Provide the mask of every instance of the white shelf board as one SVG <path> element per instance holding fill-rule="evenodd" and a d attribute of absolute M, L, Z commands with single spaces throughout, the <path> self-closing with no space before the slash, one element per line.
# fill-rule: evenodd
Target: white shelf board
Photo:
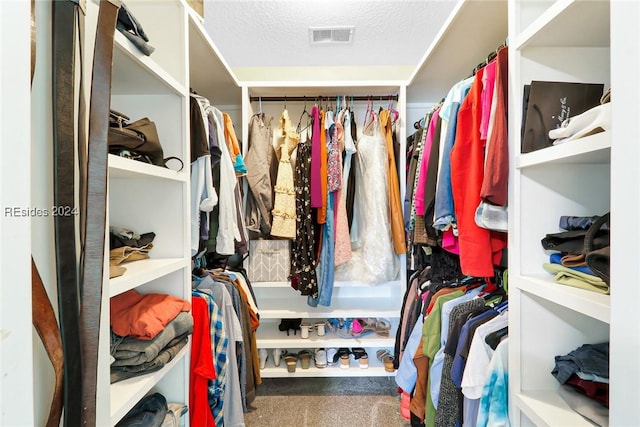
<path fill-rule="evenodd" d="M 122 419 L 133 406 L 137 403 L 171 370 L 188 354 L 190 347 L 190 340 L 187 345 L 179 351 L 175 358 L 168 363 L 161 369 L 155 372 L 131 378 L 111 384 L 110 389 L 110 403 L 111 425 L 114 425 Z"/>
<path fill-rule="evenodd" d="M 601 294 L 595 292 L 572 287 L 556 283 L 552 274 L 542 274 L 539 276 L 528 276 L 510 277 L 510 286 L 515 287 L 528 294 L 534 295 L 598 320 L 606 323 L 610 323 L 611 312 L 610 301 L 610 296 Z"/>
<path fill-rule="evenodd" d="M 184 268 L 190 266 L 190 260 L 181 258 L 169 258 L 167 259 L 147 259 L 121 264 L 122 267 L 126 268 L 126 272 L 121 276 L 113 278 L 109 280 L 109 296 L 112 297 L 127 291 L 148 282 Z"/>
<path fill-rule="evenodd" d="M 290 282 L 287 281 L 283 282 L 258 282 L 252 281 L 251 284 L 253 288 L 290 288 L 291 286 Z M 373 286 L 369 283 L 363 282 L 344 282 L 336 281 L 334 283 L 334 287 L 369 287 Z M 399 286 L 403 284 L 398 280 L 375 285 L 376 288 L 387 286 Z"/>
<path fill-rule="evenodd" d="M 385 338 L 373 333 L 357 338 L 341 338 L 336 333 L 328 332 L 323 336 L 319 336 L 314 332 L 310 333 L 309 339 L 302 339 L 299 331 L 294 335 L 290 332 L 289 336 L 284 332 L 278 330 L 276 323 L 269 323 L 267 324 L 262 324 L 258 330 L 257 341 L 258 348 L 291 348 L 354 347 L 362 347 L 369 348 L 378 347 L 393 348 L 395 344 L 395 332 L 397 328 L 392 325 L 389 338 Z"/>
<path fill-rule="evenodd" d="M 285 378 L 308 377 L 372 377 L 395 376 L 395 372 L 389 372 L 385 371 L 382 363 L 377 360 L 374 353 L 368 355 L 369 368 L 359 368 L 359 362 L 350 357 L 350 368 L 342 368 L 338 366 L 328 366 L 324 368 L 315 368 L 312 355 L 309 369 L 302 369 L 300 361 L 297 362 L 296 371 L 293 373 L 289 373 L 286 366 L 286 363 L 282 357 L 279 367 L 274 367 L 272 359 L 272 353 L 270 352 L 264 369 L 260 369 L 261 378 Z"/>
<path fill-rule="evenodd" d="M 127 39 L 120 32 L 116 30 L 114 42 L 112 94 L 117 95 L 166 94 L 171 93 L 182 96 L 188 93 L 186 87 L 163 69 L 152 58 L 153 54 L 149 57 L 142 53 Z"/>
<path fill-rule="evenodd" d="M 388 298 L 334 298 L 330 307 L 321 306 L 315 307 L 308 306 L 306 297 L 299 296 L 284 302 L 281 298 L 261 298 L 259 302 L 259 311 L 261 319 L 266 319 L 273 318 L 277 319 L 286 318 L 320 318 L 324 317 L 329 318 L 368 317 L 387 318 L 387 319 L 399 317 L 401 307 L 396 300 L 392 300 Z"/>
<path fill-rule="evenodd" d="M 528 153 L 521 154 L 516 156 L 516 168 L 521 169 L 534 166 L 551 164 L 570 163 L 581 163 L 608 164 L 610 161 L 611 139 L 611 131 L 606 131 L 557 145 L 545 148 Z"/>
<path fill-rule="evenodd" d="M 562 398 L 556 390 L 539 390 L 520 393 L 514 393 L 514 398 L 516 406 L 537 426 L 546 426 L 553 427 L 564 426 L 568 427 L 591 426 L 593 425 L 580 415 L 569 407 L 567 403 Z"/>
<path fill-rule="evenodd" d="M 518 49 L 535 46 L 552 47 L 609 47 L 610 43 L 610 4 L 609 0 L 558 0 L 525 29 L 521 33 L 517 38 L 514 45 Z"/>
<path fill-rule="evenodd" d="M 181 182 L 187 182 L 189 178 L 189 174 L 184 171 L 180 172 L 170 169 L 135 160 L 129 159 L 115 155 L 108 154 L 109 178 L 158 178 L 178 181 Z"/>
<path fill-rule="evenodd" d="M 195 90 L 198 94 L 207 98 L 213 105 L 239 105 L 241 101 L 241 87 L 237 78 L 210 37 L 202 23 L 202 19 L 191 7 L 187 7 L 188 14 L 189 44 L 189 84 L 191 89 Z"/>
<path fill-rule="evenodd" d="M 501 44 L 505 42 L 508 32 L 507 0 L 459 0 L 449 17 L 421 60 L 418 66 L 409 80 L 407 91 L 407 103 L 428 102 L 436 102 L 445 97 L 450 88 L 457 82 L 469 76 L 473 69 Z"/>

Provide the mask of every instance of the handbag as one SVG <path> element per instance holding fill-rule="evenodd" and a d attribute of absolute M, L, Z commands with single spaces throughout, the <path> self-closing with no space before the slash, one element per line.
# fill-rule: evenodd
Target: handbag
<path fill-rule="evenodd" d="M 146 117 L 131 123 L 127 122 L 131 119 L 125 115 L 114 110 L 110 110 L 110 125 L 108 133 L 108 139 L 109 153 L 138 160 L 147 162 L 155 165 L 165 167 L 165 162 L 163 149 L 159 139 L 155 123 Z"/>
<path fill-rule="evenodd" d="M 604 84 L 592 83 L 582 83 L 539 81 L 532 81 L 526 110 L 523 115 L 524 119 L 524 135 L 522 139 L 521 152 L 526 153 L 552 146 L 554 141 L 549 138 L 549 131 L 559 128 L 566 119 L 580 114 L 600 104 L 604 89 Z"/>

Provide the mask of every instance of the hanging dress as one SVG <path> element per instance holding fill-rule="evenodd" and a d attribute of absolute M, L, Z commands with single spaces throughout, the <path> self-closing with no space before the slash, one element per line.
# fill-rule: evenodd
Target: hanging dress
<path fill-rule="evenodd" d="M 374 284 L 394 280 L 399 272 L 399 261 L 394 250 L 390 224 L 388 192 L 380 189 L 388 189 L 387 166 L 387 151 L 385 138 L 381 131 L 380 123 L 377 115 L 372 112 L 373 118 L 371 122 L 365 126 L 363 134 L 357 144 L 356 180 L 354 202 L 354 209 L 357 215 L 358 231 L 356 246 L 350 261 L 337 267 L 336 272 L 336 280 L 367 282 Z"/>
<path fill-rule="evenodd" d="M 318 282 L 315 264 L 315 238 L 311 206 L 310 178 L 311 174 L 311 157 L 312 143 L 310 139 L 298 145 L 297 159 L 295 168 L 294 181 L 296 196 L 296 237 L 291 246 L 291 284 L 293 288 L 299 290 L 302 295 L 307 295 L 313 298 L 318 298 Z"/>
<path fill-rule="evenodd" d="M 335 265 L 337 266 L 346 262 L 352 257 L 351 246 L 346 205 L 346 185 L 347 181 L 345 177 L 342 159 L 342 154 L 345 150 L 345 133 L 343 127 L 339 120 L 335 124 L 333 130 L 332 139 L 336 146 L 338 154 L 336 159 L 338 168 L 336 172 L 339 177 L 340 184 L 335 192 L 336 196 L 335 198 L 336 202 L 336 218 L 335 257 Z"/>
<path fill-rule="evenodd" d="M 296 235 L 296 214 L 295 193 L 293 177 L 293 171 L 291 166 L 290 157 L 291 152 L 295 149 L 299 141 L 299 137 L 292 125 L 287 110 L 285 110 L 280 118 L 280 126 L 274 133 L 274 145 L 276 145 L 279 158 L 278 170 L 274 192 L 275 194 L 271 235 L 275 237 L 279 237 L 295 239 Z"/>

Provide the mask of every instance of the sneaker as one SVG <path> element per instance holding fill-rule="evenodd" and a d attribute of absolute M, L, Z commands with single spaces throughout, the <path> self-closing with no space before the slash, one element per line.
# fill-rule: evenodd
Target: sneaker
<path fill-rule="evenodd" d="M 336 359 L 337 349 L 335 348 L 328 348 L 326 352 L 326 356 L 327 362 L 329 366 L 335 366 L 337 363 L 337 357 Z"/>
<path fill-rule="evenodd" d="M 318 368 L 324 368 L 328 366 L 327 357 L 327 351 L 323 348 L 319 348 L 315 350 L 314 358 L 315 366 Z"/>

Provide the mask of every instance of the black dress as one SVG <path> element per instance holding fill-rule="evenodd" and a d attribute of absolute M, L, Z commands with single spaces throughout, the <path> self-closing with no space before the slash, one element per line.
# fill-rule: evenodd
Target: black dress
<path fill-rule="evenodd" d="M 299 290 L 302 295 L 310 295 L 314 298 L 318 298 L 318 282 L 316 273 L 315 244 L 314 228 L 310 196 L 311 146 L 311 141 L 307 140 L 306 142 L 298 144 L 296 164 L 294 174 L 294 182 L 296 201 L 296 237 L 291 246 L 291 284 L 293 288 Z"/>

